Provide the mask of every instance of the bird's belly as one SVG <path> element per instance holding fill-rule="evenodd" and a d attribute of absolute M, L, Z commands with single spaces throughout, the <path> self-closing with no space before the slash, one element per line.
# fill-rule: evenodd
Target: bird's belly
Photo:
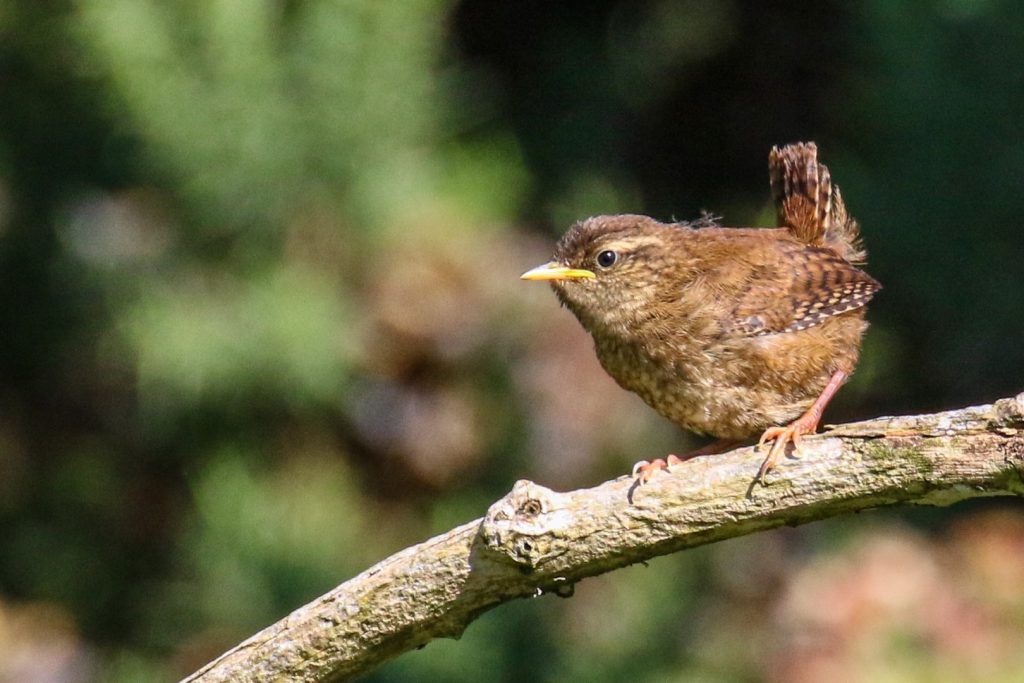
<path fill-rule="evenodd" d="M 807 409 L 828 378 L 823 367 L 820 375 L 800 383 L 800 388 L 763 381 L 763 374 L 747 360 L 744 364 L 735 361 L 731 349 L 706 346 L 692 353 L 672 354 L 674 358 L 686 358 L 685 362 L 646 353 L 642 347 L 625 344 L 613 344 L 596 350 L 604 368 L 622 387 L 635 393 L 660 414 L 686 430 L 719 438 L 742 439 L 757 435 L 767 427 L 791 421 Z"/>

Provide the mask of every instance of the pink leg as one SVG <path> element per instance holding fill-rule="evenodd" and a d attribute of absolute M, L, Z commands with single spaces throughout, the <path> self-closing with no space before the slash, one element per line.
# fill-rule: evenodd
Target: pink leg
<path fill-rule="evenodd" d="M 800 417 L 788 425 L 768 428 L 761 437 L 758 443 L 758 448 L 769 441 L 773 441 L 768 454 L 761 466 L 755 479 L 763 483 L 765 474 L 774 468 L 784 451 L 787 444 L 792 442 L 795 451 L 799 454 L 802 443 L 802 436 L 815 433 L 825 408 L 848 376 L 846 372 L 840 370 L 835 372 L 824 389 L 808 410 Z"/>

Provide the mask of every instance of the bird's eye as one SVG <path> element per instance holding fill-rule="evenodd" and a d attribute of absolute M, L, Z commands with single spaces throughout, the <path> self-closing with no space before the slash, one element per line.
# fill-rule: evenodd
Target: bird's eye
<path fill-rule="evenodd" d="M 606 250 L 598 253 L 596 260 L 597 264 L 603 268 L 609 268 L 617 261 L 618 257 L 616 252 L 610 250 Z"/>

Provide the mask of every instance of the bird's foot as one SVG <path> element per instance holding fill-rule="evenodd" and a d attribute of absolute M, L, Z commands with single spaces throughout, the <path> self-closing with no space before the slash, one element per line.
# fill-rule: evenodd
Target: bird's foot
<path fill-rule="evenodd" d="M 652 461 L 643 460 L 638 462 L 633 466 L 632 475 L 637 481 L 641 485 L 649 481 L 655 472 L 662 470 L 668 471 L 671 466 L 681 463 L 684 459 L 672 454 L 663 458 L 658 458 Z"/>
<path fill-rule="evenodd" d="M 776 466 L 778 461 L 784 453 L 787 445 L 792 443 L 794 453 L 798 456 L 802 455 L 803 436 L 814 434 L 817 429 L 820 418 L 820 412 L 816 415 L 813 411 L 809 411 L 802 416 L 788 425 L 771 427 L 762 434 L 757 445 L 758 449 L 770 441 L 772 442 L 769 452 L 760 467 L 755 480 L 763 484 L 765 475 Z"/>
<path fill-rule="evenodd" d="M 632 473 L 639 484 L 645 484 L 659 469 L 668 471 L 670 467 L 696 457 L 721 453 L 743 441 L 732 439 L 719 439 L 709 444 L 680 456 L 670 454 L 663 459 L 659 458 L 652 461 L 644 460 L 636 463 L 633 468 Z"/>

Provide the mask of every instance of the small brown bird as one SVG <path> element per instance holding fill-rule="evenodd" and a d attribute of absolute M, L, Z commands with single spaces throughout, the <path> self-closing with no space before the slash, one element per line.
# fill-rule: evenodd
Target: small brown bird
<path fill-rule="evenodd" d="M 575 223 L 557 244 L 553 261 L 524 273 L 522 279 L 550 281 L 557 295 L 593 337 L 600 364 L 623 387 L 638 394 L 659 413 L 687 430 L 719 438 L 714 444 L 683 456 L 638 463 L 633 472 L 645 483 L 655 471 L 697 455 L 718 453 L 761 432 L 760 445 L 773 442 L 756 478 L 773 468 L 790 441 L 799 450 L 802 436 L 815 433 L 826 404 L 854 370 L 864 329 L 865 305 L 882 286 L 855 265 L 865 261 L 857 223 L 850 217 L 825 165 L 818 163 L 815 143 L 802 143 L 772 149 L 769 156 L 770 183 L 782 228 L 721 228 L 711 220 L 666 225 L 643 215 L 597 216 Z"/>

